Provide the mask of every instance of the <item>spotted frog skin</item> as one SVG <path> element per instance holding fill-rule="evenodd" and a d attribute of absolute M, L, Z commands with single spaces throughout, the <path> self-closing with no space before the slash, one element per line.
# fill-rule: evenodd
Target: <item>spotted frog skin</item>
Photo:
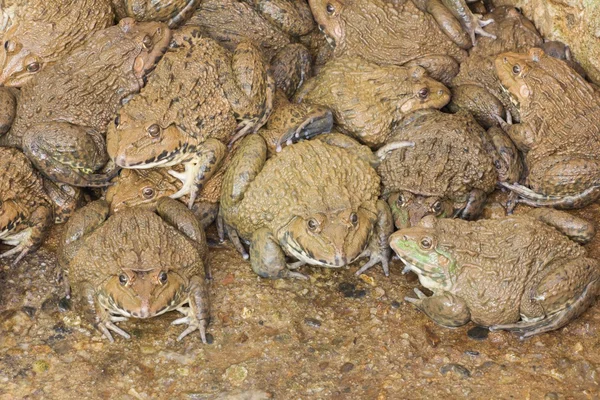
<path fill-rule="evenodd" d="M 168 52 L 151 76 L 142 92 L 121 109 L 114 125 L 110 127 L 107 138 L 108 153 L 117 166 L 124 168 L 142 169 L 158 167 L 170 167 L 180 164 L 185 166 L 184 174 L 172 170 L 171 174 L 183 182 L 182 188 L 170 197 L 179 198 L 190 193 L 188 204 L 191 209 L 200 190 L 217 170 L 227 151 L 226 142 L 231 143 L 246 134 L 255 132 L 265 123 L 272 111 L 275 86 L 258 49 L 248 42 L 242 43 L 233 55 L 211 39 L 201 36 L 197 28 L 187 27 L 174 37 L 174 49 Z"/>
<path fill-rule="evenodd" d="M 171 324 L 188 324 L 187 328 L 178 337 L 178 341 L 194 331 L 199 331 L 202 341 L 206 344 L 206 329 L 210 316 L 209 292 L 205 281 L 209 276 L 205 261 L 207 246 L 204 232 L 195 217 L 181 202 L 165 197 L 158 201 L 156 212 L 137 208 L 126 209 L 109 217 L 109 206 L 103 199 L 93 202 L 78 210 L 68 222 L 59 249 L 59 260 L 64 271 L 68 272 L 68 277 L 76 306 L 88 322 L 101 332 L 109 341 L 114 342 L 111 331 L 129 339 L 130 335 L 114 323 L 134 318 L 151 318 L 173 310 L 181 312 L 184 316 Z"/>
<path fill-rule="evenodd" d="M 466 221 L 455 219 L 436 219 L 431 216 L 424 218 L 418 226 L 397 231 L 390 238 L 391 247 L 406 265 L 405 271 L 412 271 L 417 274 L 422 285 L 434 292 L 429 298 L 415 288 L 418 299 L 407 297 L 406 301 L 412 303 L 437 323 L 443 326 L 454 327 L 466 324 L 469 320 L 492 329 L 504 329 L 516 332 L 523 338 L 563 327 L 587 309 L 600 291 L 600 277 L 598 261 L 588 257 L 584 248 L 575 242 L 585 243 L 592 239 L 595 232 L 592 224 L 561 211 L 550 209 L 534 209 L 530 214 L 514 215 L 492 220 Z"/>
<path fill-rule="evenodd" d="M 516 183 L 502 184 L 522 197 L 521 201 L 534 206 L 550 206 L 562 208 L 580 208 L 600 198 L 600 97 L 593 87 L 563 61 L 548 56 L 540 48 L 532 48 L 527 54 L 509 53 L 500 54 L 495 60 L 496 71 L 501 82 L 519 108 L 521 123 L 512 125 L 501 120 L 502 126 L 519 149 L 525 153 L 525 162 L 528 172 L 525 182 L 530 188 Z"/>
<path fill-rule="evenodd" d="M 122 102 L 141 89 L 148 74 L 165 52 L 171 36 L 169 29 L 162 23 L 137 23 L 131 19 L 123 19 L 117 25 L 95 33 L 81 46 L 64 58 L 39 74 L 22 88 L 17 107 L 17 116 L 11 129 L 6 136 L 1 138 L 2 144 L 22 148 L 28 157 L 41 172 L 52 180 L 76 186 L 106 186 L 112 177 L 111 173 L 97 173 L 108 161 L 104 138 L 108 124 L 113 121 Z"/>
<path fill-rule="evenodd" d="M 358 270 L 359 275 L 380 261 L 387 276 L 388 270 L 389 250 L 386 239 L 393 228 L 390 212 L 385 202 L 379 200 L 379 177 L 369 164 L 345 149 L 317 140 L 305 141 L 285 147 L 280 153 L 266 161 L 267 147 L 260 135 L 250 135 L 242 142 L 225 175 L 221 200 L 220 219 L 233 243 L 244 256 L 248 257 L 239 239 L 250 243 L 250 261 L 253 269 L 259 276 L 267 278 L 306 278 L 301 274 L 291 270 L 305 264 L 333 267 L 343 267 L 362 257 L 369 257 L 369 261 Z M 300 262 L 287 265 L 286 256 L 296 258 Z"/>
<path fill-rule="evenodd" d="M 395 125 L 401 122 L 405 116 L 412 111 L 428 108 L 440 108 L 447 104 L 450 99 L 450 91 L 441 83 L 429 77 L 424 69 L 419 67 L 380 66 L 358 57 L 340 57 L 331 61 L 322 68 L 319 74 L 306 82 L 295 96 L 295 102 L 304 102 L 325 106 L 331 109 L 338 129 L 372 148 L 377 148 L 386 143 Z"/>
<path fill-rule="evenodd" d="M 17 149 L 12 148 L 0 147 L 0 241 L 15 247 L 0 254 L 0 258 L 8 257 L 16 255 L 12 265 L 19 263 L 28 254 L 36 250 L 41 245 L 53 223 L 53 212 L 51 199 L 47 195 L 43 187 L 42 178 L 33 167 L 25 155 Z"/>

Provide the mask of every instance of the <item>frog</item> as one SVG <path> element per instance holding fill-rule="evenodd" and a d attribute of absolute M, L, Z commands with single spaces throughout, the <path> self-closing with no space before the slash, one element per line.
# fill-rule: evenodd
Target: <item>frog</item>
<path fill-rule="evenodd" d="M 6 134 L 10 129 L 15 118 L 16 114 L 16 108 L 18 93 L 16 89 L 4 87 L 0 87 L 0 135 Z"/>
<path fill-rule="evenodd" d="M 52 206 L 54 218 L 54 224 L 63 224 L 72 216 L 74 212 L 86 202 L 86 197 L 84 192 L 81 188 L 72 186 L 64 183 L 58 183 L 46 178 L 42 177 L 43 183 L 43 189 L 52 202 Z"/>
<path fill-rule="evenodd" d="M 484 29 L 495 35 L 496 39 L 484 37 L 479 39 L 479 45 L 471 50 L 469 56 L 460 66 L 460 71 L 457 76 L 453 78 L 451 85 L 452 97 L 448 107 L 451 112 L 455 112 L 461 109 L 469 111 L 484 128 L 488 129 L 494 126 L 499 126 L 496 116 L 505 118 L 507 110 L 517 122 L 520 118 L 518 108 L 511 100 L 509 94 L 504 91 L 495 72 L 494 61 L 498 54 L 509 51 L 518 52 L 526 51 L 530 48 L 543 45 L 543 40 L 533 23 L 521 14 L 516 8 L 505 6 L 496 8 L 485 17 L 496 21 Z"/>
<path fill-rule="evenodd" d="M 172 33 L 165 24 L 154 22 L 138 23 L 127 17 L 114 26 L 94 33 L 87 41 L 68 55 L 38 74 L 22 88 L 17 107 L 17 116 L 9 132 L 0 139 L 0 144 L 20 148 L 43 174 L 54 181 L 80 187 L 102 187 L 108 185 L 117 170 L 101 171 L 108 160 L 105 142 L 105 136 L 108 126 L 115 118 L 119 107 L 142 88 L 148 75 L 166 50 Z"/>
<path fill-rule="evenodd" d="M 3 35 L 0 50 L 0 86 L 22 87 L 34 77 L 81 45 L 96 32 L 112 26 L 114 22 L 114 14 L 110 0 L 54 0 L 49 2 L 41 0 L 34 0 L 24 3 L 15 4 L 16 9 L 11 26 Z"/>
<path fill-rule="evenodd" d="M 197 330 L 203 343 L 207 343 L 206 330 L 210 317 L 210 303 L 207 280 L 211 276 L 206 261 L 207 244 L 205 234 L 192 212 L 181 202 L 165 197 L 157 201 L 156 212 L 135 207 L 109 215 L 109 204 L 103 200 L 94 201 L 76 211 L 67 223 L 59 245 L 58 258 L 69 286 L 68 297 L 73 299 L 76 310 L 110 342 L 114 342 L 111 331 L 129 340 L 130 335 L 115 323 L 126 321 L 130 318 L 152 318 L 173 310 L 181 312 L 184 316 L 173 321 L 172 325 L 187 324 L 187 328 L 177 337 L 178 341 Z"/>
<path fill-rule="evenodd" d="M 325 106 L 332 110 L 337 129 L 373 148 L 377 148 L 385 144 L 395 125 L 399 124 L 406 115 L 412 111 L 429 108 L 442 108 L 450 101 L 450 92 L 448 88 L 428 75 L 425 69 L 419 66 L 407 67 L 391 65 L 382 66 L 359 57 L 335 57 L 323 67 L 318 75 L 308 80 L 294 96 L 293 102 L 300 103 L 305 102 Z"/>
<path fill-rule="evenodd" d="M 389 275 L 389 247 L 386 239 L 394 228 L 388 205 L 378 198 L 380 193 L 380 180 L 374 168 L 367 162 L 344 147 L 351 138 L 346 137 L 346 142 L 340 147 L 318 139 L 322 136 L 287 146 L 267 160 L 267 146 L 261 135 L 251 135 L 244 138 L 224 176 L 218 222 L 221 227 L 220 231 L 227 235 L 245 259 L 249 258 L 252 269 L 260 277 L 272 279 L 290 278 L 307 279 L 305 275 L 295 270 L 305 264 L 334 268 L 343 267 L 364 256 L 370 259 L 355 272 L 359 275 L 380 262 L 385 274 Z M 243 246 L 242 241 L 249 243 L 249 255 Z M 286 256 L 294 258 L 297 262 L 287 262 Z M 353 141 L 355 146 L 361 145 Z"/>
<path fill-rule="evenodd" d="M 466 58 L 467 52 L 452 41 L 440 28 L 431 15 L 418 9 L 412 1 L 364 0 L 308 0 L 316 22 L 334 48 L 333 57 L 348 56 L 363 57 L 367 60 L 382 65 L 392 65 L 421 66 L 426 69 L 431 77 L 447 85 L 459 70 L 459 63 Z"/>
<path fill-rule="evenodd" d="M 520 109 L 521 122 L 516 124 L 498 117 L 498 121 L 520 151 L 524 153 L 524 163 L 527 171 L 524 184 L 517 182 L 503 182 L 502 186 L 519 195 L 519 201 L 534 206 L 548 206 L 567 209 L 584 207 L 600 197 L 600 96 L 589 83 L 563 61 L 549 56 L 541 48 L 532 48 L 526 53 L 501 53 L 495 60 L 495 68 L 502 85 Z"/>
<path fill-rule="evenodd" d="M 504 132 L 498 128 L 499 138 L 489 136 L 468 112 L 460 111 L 456 114 L 450 114 L 430 109 L 417 111 L 407 116 L 404 122 L 397 127 L 387 144 L 378 150 L 377 154 L 381 161 L 377 168 L 382 184 L 382 197 L 388 200 L 397 229 L 413 226 L 426 215 L 434 215 L 440 218 L 451 218 L 458 217 L 470 220 L 477 218 L 483 209 L 487 196 L 494 191 L 500 179 L 518 179 L 520 158 L 517 150 Z M 413 146 L 397 148 L 396 144 L 410 142 Z"/>
<path fill-rule="evenodd" d="M 15 247 L 0 254 L 0 258 L 16 256 L 12 262 L 13 266 L 18 264 L 24 257 L 38 249 L 46 238 L 49 231 L 53 224 L 53 209 L 52 202 L 44 190 L 41 176 L 35 169 L 32 164 L 22 152 L 14 148 L 0 147 L 0 241 Z"/>
<path fill-rule="evenodd" d="M 510 330 L 525 338 L 563 327 L 587 309 L 600 291 L 600 271 L 598 261 L 588 256 L 583 244 L 589 242 L 595 233 L 594 224 L 560 210 L 541 208 L 522 214 L 486 220 L 466 221 L 455 219 L 438 219 L 428 215 L 416 226 L 399 230 L 390 236 L 390 246 L 405 264 L 405 272 L 413 271 L 418 275 L 421 285 L 434 292 L 428 297 L 415 287 L 417 298 L 409 297 L 405 298 L 435 322 L 446 327 L 459 327 L 470 321 L 493 330 Z"/>
<path fill-rule="evenodd" d="M 175 29 L 179 27 L 191 17 L 201 1 L 199 0 L 165 0 L 161 1 L 151 0 L 112 0 L 113 7 L 117 18 L 120 19 L 128 17 L 132 17 L 137 21 L 156 21 L 165 22 L 170 29 Z"/>
<path fill-rule="evenodd" d="M 174 36 L 171 50 L 162 59 L 140 94 L 121 108 L 107 135 L 107 151 L 114 163 L 121 168 L 143 169 L 184 164 L 186 170 L 182 173 L 171 170 L 171 174 L 183 182 L 181 189 L 170 197 L 179 198 L 189 194 L 188 207 L 192 207 L 202 187 L 218 169 L 227 151 L 227 147 L 246 134 L 254 133 L 265 124 L 272 111 L 275 88 L 274 82 L 260 51 L 249 41 L 241 43 L 233 54 L 213 40 L 202 35 L 197 27 L 187 26 Z"/>

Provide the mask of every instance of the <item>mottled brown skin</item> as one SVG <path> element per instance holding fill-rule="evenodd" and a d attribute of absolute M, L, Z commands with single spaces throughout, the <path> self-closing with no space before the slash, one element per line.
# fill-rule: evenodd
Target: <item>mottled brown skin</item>
<path fill-rule="evenodd" d="M 170 172 L 184 183 L 182 188 L 170 197 L 178 198 L 190 193 L 188 204 L 191 208 L 200 190 L 217 170 L 227 151 L 225 143 L 234 141 L 245 134 L 255 132 L 265 123 L 272 111 L 275 88 L 273 80 L 259 50 L 247 41 L 239 45 L 236 52 L 232 54 L 211 39 L 201 36 L 197 28 L 189 26 L 177 32 L 174 38 L 175 48 L 167 53 L 150 78 L 141 93 L 123 107 L 107 135 L 107 147 L 109 155 L 116 164 L 123 168 L 143 169 L 157 167 L 169 167 L 182 164 L 186 167 L 184 173 Z"/>
<path fill-rule="evenodd" d="M 322 67 L 330 60 L 333 58 L 334 49 L 329 44 L 326 37 L 318 30 L 314 30 L 309 34 L 301 37 L 300 42 L 306 46 L 312 56 L 313 64 L 313 75 L 317 75 Z"/>
<path fill-rule="evenodd" d="M 105 186 L 113 176 L 109 173 L 96 173 L 108 160 L 105 145 L 105 133 L 109 122 L 113 121 L 123 100 L 136 93 L 143 87 L 147 75 L 154 67 L 166 49 L 170 38 L 170 30 L 162 23 L 136 23 L 130 18 L 119 21 L 118 25 L 96 32 L 82 45 L 58 62 L 47 68 L 22 88 L 17 108 L 17 116 L 11 130 L 2 138 L 3 144 L 21 148 L 39 170 L 52 180 L 78 186 Z"/>
<path fill-rule="evenodd" d="M 24 154 L 13 148 L 0 147 L 0 241 L 15 247 L 0 254 L 0 258 L 17 256 L 13 261 L 13 265 L 17 264 L 23 257 L 39 248 L 46 236 L 53 223 L 53 211 L 51 201 L 44 190 L 41 177 Z"/>
<path fill-rule="evenodd" d="M 21 87 L 39 73 L 68 54 L 75 48 L 79 46 L 95 32 L 109 27 L 114 24 L 114 15 L 111 5 L 111 0 L 32 0 L 19 5 L 15 13 L 13 24 L 3 36 L 0 48 L 0 85 L 17 87 Z"/>
<path fill-rule="evenodd" d="M 563 327 L 587 309 L 600 291 L 600 273 L 598 262 L 588 257 L 584 248 L 569 238 L 585 243 L 593 237 L 595 231 L 591 223 L 560 211 L 549 209 L 536 209 L 532 214 L 509 216 L 497 219 L 470 222 L 454 219 L 437 219 L 427 216 L 418 226 L 397 231 L 390 238 L 390 245 L 406 265 L 405 271 L 416 272 L 422 285 L 434 292 L 429 298 L 415 288 L 418 298 L 405 298 L 440 325 L 454 327 L 466 324 L 469 320 L 492 329 L 504 329 L 514 331 L 524 338 Z"/>
<path fill-rule="evenodd" d="M 114 324 L 131 318 L 150 318 L 176 309 L 185 315 L 171 324 L 189 324 L 188 328 L 178 336 L 178 341 L 195 330 L 199 330 L 202 341 L 206 343 L 205 331 L 210 317 L 209 294 L 205 280 L 210 277 L 205 261 L 207 248 L 205 235 L 194 215 L 181 203 L 166 197 L 158 201 L 156 213 L 139 208 L 126 209 L 109 217 L 109 205 L 103 200 L 95 201 L 78 210 L 67 224 L 59 249 L 59 260 L 64 271 L 68 271 L 68 277 L 77 307 L 88 322 L 101 332 L 107 339 L 113 342 L 112 331 L 128 339 L 130 335 Z"/>
<path fill-rule="evenodd" d="M 488 128 L 499 125 L 496 116 L 504 117 L 507 110 L 519 122 L 519 111 L 517 106 L 512 102 L 509 94 L 504 91 L 495 73 L 494 60 L 498 54 L 509 51 L 522 52 L 529 48 L 541 45 L 543 41 L 533 24 L 514 8 L 510 7 L 499 7 L 485 17 L 496 22 L 485 27 L 485 30 L 495 35 L 496 39 L 483 37 L 479 39 L 479 45 L 471 50 L 469 57 L 461 64 L 459 74 L 452 80 L 452 98 L 448 108 L 453 112 L 463 109 L 470 112 L 483 127 Z"/>
<path fill-rule="evenodd" d="M 112 0 L 116 15 L 119 20 L 127 17 L 131 17 L 138 21 L 158 21 L 165 22 L 169 28 L 174 29 L 180 26 L 191 17 L 201 1 L 202 0 Z"/>
<path fill-rule="evenodd" d="M 564 62 L 546 55 L 541 49 L 533 48 L 527 54 L 507 53 L 500 54 L 495 61 L 496 71 L 504 88 L 512 95 L 520 110 L 521 124 L 510 125 L 503 122 L 503 127 L 519 149 L 526 153 L 525 162 L 528 173 L 526 183 L 530 188 L 515 184 L 504 185 L 522 197 L 521 201 L 534 206 L 548 205 L 563 208 L 579 208 L 591 203 L 600 196 L 600 98 L 592 86 Z"/>
<path fill-rule="evenodd" d="M 342 267 L 361 257 L 370 257 L 369 261 L 357 272 L 361 273 L 381 261 L 386 275 L 389 256 L 387 237 L 393 228 L 390 214 L 386 204 L 379 200 L 379 177 L 369 164 L 345 150 L 318 140 L 301 142 L 284 148 L 278 155 L 267 160 L 267 146 L 259 135 L 252 135 L 244 139 L 225 175 L 221 200 L 220 216 L 235 246 L 247 256 L 238 238 L 250 242 L 250 259 L 253 270 L 260 276 L 268 278 L 306 278 L 300 273 L 289 271 L 307 263 L 328 267 Z M 299 259 L 298 263 L 287 265 L 286 255 Z"/>
<path fill-rule="evenodd" d="M 383 159 L 377 170 L 381 177 L 384 197 L 392 196 L 396 201 L 390 204 L 397 228 L 402 228 L 414 225 L 425 215 L 433 214 L 439 217 L 450 217 L 459 216 L 465 219 L 474 219 L 479 215 L 483 207 L 486 196 L 494 190 L 498 181 L 498 168 L 504 165 L 500 162 L 493 163 L 498 156 L 486 133 L 469 113 L 448 114 L 435 110 L 422 110 L 408 116 L 406 121 L 400 125 L 388 142 L 377 154 Z M 403 141 L 411 141 L 414 146 L 386 151 L 388 147 Z"/>
<path fill-rule="evenodd" d="M 4 134 L 9 131 L 15 118 L 16 114 L 16 109 L 17 101 L 16 97 L 18 94 L 16 89 L 6 88 L 0 88 L 0 135 Z"/>
<path fill-rule="evenodd" d="M 326 106 L 332 110 L 337 127 L 344 133 L 349 134 L 370 147 L 377 148 L 385 143 L 394 127 L 411 111 L 428 108 L 440 108 L 447 104 L 450 99 L 450 92 L 444 85 L 429 77 L 423 68 L 419 67 L 380 66 L 357 57 L 338 57 L 324 66 L 318 75 L 310 79 L 298 92 L 295 97 L 296 102 L 304 102 Z"/>
<path fill-rule="evenodd" d="M 431 77 L 447 84 L 458 72 L 458 65 L 466 56 L 466 52 L 457 45 L 441 30 L 433 17 L 427 13 L 421 11 L 410 1 L 364 0 L 308 0 L 314 17 L 334 48 L 334 57 L 347 56 L 363 57 L 372 62 L 383 65 L 387 64 L 412 66 L 419 65 L 426 69 Z"/>
<path fill-rule="evenodd" d="M 277 88 L 281 90 L 290 99 L 299 87 L 312 76 L 312 57 L 308 49 L 303 45 L 299 43 L 292 43 L 285 47 L 276 54 L 271 61 L 271 71 Z"/>
<path fill-rule="evenodd" d="M 85 200 L 83 190 L 80 188 L 71 186 L 67 184 L 54 182 L 48 179 L 43 179 L 43 186 L 46 193 L 53 203 L 54 217 L 54 223 L 59 224 L 66 222 L 80 206 L 84 204 Z"/>

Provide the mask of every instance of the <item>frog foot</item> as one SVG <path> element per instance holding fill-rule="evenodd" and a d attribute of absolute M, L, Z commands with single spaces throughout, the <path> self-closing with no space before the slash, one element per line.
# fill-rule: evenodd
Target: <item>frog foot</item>
<path fill-rule="evenodd" d="M 193 161 L 185 164 L 185 172 L 180 173 L 173 170 L 169 170 L 168 173 L 172 176 L 181 181 L 183 185 L 177 192 L 169 196 L 174 199 L 178 199 L 188 194 L 191 196 L 189 196 L 188 207 L 191 209 L 198 194 L 198 189 L 194 184 L 196 176 L 200 168 L 198 163 Z"/>
<path fill-rule="evenodd" d="M 126 339 L 130 339 L 131 336 L 125 331 L 120 328 L 113 323 L 118 322 L 128 321 L 128 318 L 120 316 L 109 315 L 108 320 L 103 321 L 96 323 L 96 328 L 112 343 L 114 343 L 114 338 L 110 332 L 111 330 L 116 333 L 120 335 Z"/>
<path fill-rule="evenodd" d="M 503 187 L 520 196 L 520 198 L 516 201 L 535 207 L 539 207 L 546 206 L 562 208 L 578 208 L 588 204 L 594 201 L 600 197 L 600 186 L 596 185 L 588 188 L 580 193 L 573 195 L 565 195 L 561 196 L 545 195 L 536 192 L 525 186 L 516 183 L 512 184 L 504 182 L 498 183 Z"/>
<path fill-rule="evenodd" d="M 513 123 L 512 116 L 508 109 L 507 111 L 506 109 L 506 120 L 505 120 L 500 116 L 498 115 L 494 115 L 495 119 L 497 120 L 500 125 L 501 128 L 506 132 Z"/>
<path fill-rule="evenodd" d="M 18 233 L 2 239 L 5 243 L 16 246 L 0 255 L 0 258 L 10 257 L 18 254 L 11 264 L 12 266 L 16 266 L 25 256 L 35 249 L 35 245 L 32 240 L 32 234 L 33 232 L 31 228 L 30 228 Z"/>
<path fill-rule="evenodd" d="M 188 324 L 188 327 L 177 337 L 177 341 L 180 341 L 189 334 L 197 330 L 199 331 L 202 341 L 205 345 L 207 343 L 206 334 L 206 330 L 208 323 L 206 319 L 198 319 L 194 313 L 191 307 L 180 307 L 176 309 L 186 316 L 175 320 L 170 325 Z"/>
<path fill-rule="evenodd" d="M 291 278 L 303 280 L 309 280 L 308 276 L 305 275 L 301 273 L 295 271 L 291 271 L 294 270 L 298 269 L 307 263 L 303 261 L 298 261 L 296 262 L 287 264 L 287 271 L 283 271 L 281 275 L 285 278 Z"/>
<path fill-rule="evenodd" d="M 420 289 L 416 288 L 413 289 L 418 298 L 409 297 L 405 297 L 404 300 L 410 303 L 415 305 L 419 309 L 423 300 L 428 298 Z"/>
<path fill-rule="evenodd" d="M 322 133 L 330 132 L 333 126 L 333 113 L 328 109 L 323 115 L 311 116 L 300 123 L 295 129 L 291 129 L 283 134 L 277 141 L 276 146 L 276 152 L 280 152 L 282 149 L 282 144 L 290 145 L 297 142 L 301 139 L 310 139 Z"/>
<path fill-rule="evenodd" d="M 354 275 L 359 276 L 378 263 L 381 262 L 384 273 L 386 277 L 389 277 L 389 263 L 388 258 L 384 255 L 373 253 L 370 257 L 369 261 L 362 266 Z"/>
<path fill-rule="evenodd" d="M 469 32 L 473 46 L 477 45 L 476 44 L 476 40 L 475 38 L 476 34 L 494 39 L 496 39 L 496 36 L 487 32 L 482 28 L 494 22 L 493 19 L 484 20 L 480 19 L 483 17 L 479 14 L 472 14 L 471 23 L 472 28 Z"/>
<path fill-rule="evenodd" d="M 409 147 L 414 147 L 416 143 L 408 141 L 399 141 L 395 142 L 392 142 L 385 145 L 380 148 L 376 153 L 377 158 L 381 161 L 385 159 L 388 153 L 398 149 Z"/>

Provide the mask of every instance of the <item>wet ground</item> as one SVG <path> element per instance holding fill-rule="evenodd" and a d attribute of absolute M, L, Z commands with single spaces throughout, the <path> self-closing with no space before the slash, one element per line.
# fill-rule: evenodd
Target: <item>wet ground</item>
<path fill-rule="evenodd" d="M 330 270 L 316 267 L 303 269 L 310 277 L 309 281 L 268 281 L 255 276 L 250 267 L 228 244 L 211 248 L 213 320 L 209 328 L 211 344 L 203 344 L 196 333 L 179 342 L 175 339 L 184 327 L 169 325 L 179 314 L 175 312 L 150 320 L 133 320 L 119 325 L 133 335 L 130 341 L 117 336 L 113 345 L 84 323 L 64 299 L 61 286 L 54 280 L 58 271 L 54 253 L 59 226 L 41 250 L 14 268 L 0 261 L 0 399 L 295 399 L 401 399 L 405 398 L 538 399 L 600 399 L 600 304 L 595 305 L 581 317 L 563 329 L 522 341 L 508 332 L 488 332 L 471 324 L 456 330 L 439 327 L 403 300 L 418 284 L 416 275 L 401 275 L 402 263 L 394 260 L 389 279 L 377 267 L 359 278 L 353 276 L 359 265 L 340 270 Z M 579 214 L 600 222 L 600 206 L 594 205 Z M 587 247 L 594 258 L 600 256 L 600 235 Z"/>

